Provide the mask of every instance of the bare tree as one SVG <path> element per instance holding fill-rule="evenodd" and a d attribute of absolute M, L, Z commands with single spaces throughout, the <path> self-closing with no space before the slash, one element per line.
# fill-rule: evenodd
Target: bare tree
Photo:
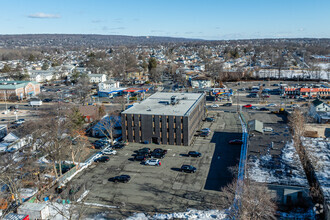
<path fill-rule="evenodd" d="M 112 146 L 114 143 L 114 132 L 115 128 L 119 122 L 120 118 L 120 117 L 117 112 L 108 112 L 108 114 L 103 118 L 100 121 L 96 126 L 96 129 L 101 133 L 108 139 L 110 139 Z"/>
<path fill-rule="evenodd" d="M 276 219 L 275 215 L 276 213 L 276 205 L 266 185 L 253 182 L 246 178 L 244 181 L 243 193 L 239 199 L 236 195 L 236 191 L 237 183 L 238 182 L 234 181 L 222 189 L 224 195 L 222 198 L 224 203 L 228 204 L 232 204 L 227 217 L 230 219 L 256 220 L 272 219 Z M 241 200 L 235 209 L 233 201 L 235 201 L 235 198 Z"/>

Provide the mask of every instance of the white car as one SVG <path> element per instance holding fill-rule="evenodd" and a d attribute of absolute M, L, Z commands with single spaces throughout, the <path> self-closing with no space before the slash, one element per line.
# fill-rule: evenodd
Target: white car
<path fill-rule="evenodd" d="M 273 132 L 273 128 L 269 127 L 264 127 L 263 130 L 265 132 Z"/>
<path fill-rule="evenodd" d="M 251 109 L 259 110 L 258 109 L 260 108 L 256 106 L 252 106 Z"/>
<path fill-rule="evenodd" d="M 297 104 L 294 104 L 290 106 L 293 108 L 297 108 L 301 107 Z"/>
<path fill-rule="evenodd" d="M 278 105 L 273 103 L 272 103 L 267 105 L 269 107 L 276 107 Z"/>
<path fill-rule="evenodd" d="M 214 108 L 218 108 L 220 106 L 218 104 L 214 104 L 210 107 Z"/>
<path fill-rule="evenodd" d="M 161 164 L 160 160 L 158 159 L 152 159 L 145 161 L 145 165 L 156 166 L 160 166 Z"/>
<path fill-rule="evenodd" d="M 116 150 L 108 149 L 104 149 L 102 152 L 102 154 L 107 155 L 114 155 L 118 152 Z"/>

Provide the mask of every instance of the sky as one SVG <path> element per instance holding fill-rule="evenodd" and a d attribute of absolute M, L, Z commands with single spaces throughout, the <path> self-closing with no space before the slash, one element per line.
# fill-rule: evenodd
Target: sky
<path fill-rule="evenodd" d="M 0 34 L 91 34 L 145 36 L 163 36 L 193 38 L 212 40 L 271 38 L 300 38 L 304 37 L 319 38 L 330 38 L 330 0 L 88 0 L 0 0 L 1 9 L 0 18 Z"/>

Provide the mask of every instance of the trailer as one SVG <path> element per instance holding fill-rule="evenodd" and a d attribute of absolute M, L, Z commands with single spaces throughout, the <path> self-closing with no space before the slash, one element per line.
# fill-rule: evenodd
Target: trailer
<path fill-rule="evenodd" d="M 42 101 L 40 100 L 30 100 L 29 105 L 30 106 L 34 107 L 38 107 L 42 105 Z"/>

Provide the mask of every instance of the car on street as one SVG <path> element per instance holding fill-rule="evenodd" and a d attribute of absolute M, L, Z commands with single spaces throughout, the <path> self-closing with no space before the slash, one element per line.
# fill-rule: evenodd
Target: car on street
<path fill-rule="evenodd" d="M 269 111 L 269 109 L 264 107 L 260 108 L 260 111 Z"/>
<path fill-rule="evenodd" d="M 188 154 L 189 157 L 201 157 L 202 155 L 202 154 L 196 151 L 189 151 Z"/>
<path fill-rule="evenodd" d="M 197 171 L 197 168 L 194 167 L 190 165 L 182 165 L 180 169 L 181 172 L 194 173 Z"/>
<path fill-rule="evenodd" d="M 301 107 L 297 104 L 292 104 L 291 107 L 294 108 L 298 108 Z"/>
<path fill-rule="evenodd" d="M 278 105 L 274 103 L 270 103 L 272 104 L 268 104 L 267 107 L 276 107 Z"/>
<path fill-rule="evenodd" d="M 227 143 L 234 145 L 241 145 L 243 143 L 242 140 L 238 139 L 233 139 L 235 140 L 231 140 Z"/>
<path fill-rule="evenodd" d="M 218 104 L 214 104 L 210 106 L 213 108 L 219 108 L 219 105 Z"/>
<path fill-rule="evenodd" d="M 131 177 L 128 175 L 119 175 L 121 176 L 116 176 L 108 179 L 108 180 L 116 183 L 119 182 L 126 183 L 130 181 Z"/>
<path fill-rule="evenodd" d="M 94 160 L 94 162 L 106 162 L 110 160 L 111 159 L 107 156 L 102 156 Z"/>
<path fill-rule="evenodd" d="M 117 151 L 116 150 L 108 149 L 104 149 L 102 152 L 102 154 L 107 155 L 116 155 L 117 153 Z"/>
<path fill-rule="evenodd" d="M 260 107 L 254 106 L 252 106 L 251 109 L 258 110 L 259 108 Z"/>
<path fill-rule="evenodd" d="M 270 98 L 270 95 L 266 94 L 263 94 L 262 97 L 265 98 Z"/>
<path fill-rule="evenodd" d="M 232 106 L 232 103 L 227 103 L 223 104 L 223 106 L 229 107 Z"/>
<path fill-rule="evenodd" d="M 252 105 L 251 104 L 247 104 L 242 107 L 244 108 L 252 108 Z"/>
<path fill-rule="evenodd" d="M 149 159 L 151 160 L 146 160 L 144 164 L 146 165 L 153 166 L 160 166 L 161 165 L 161 161 L 158 159 Z"/>
<path fill-rule="evenodd" d="M 134 161 L 146 161 L 148 158 L 148 156 L 142 155 L 135 155 L 134 157 Z"/>
<path fill-rule="evenodd" d="M 214 122 L 216 120 L 213 118 L 208 117 L 204 119 L 206 120 L 204 121 L 210 122 Z"/>

